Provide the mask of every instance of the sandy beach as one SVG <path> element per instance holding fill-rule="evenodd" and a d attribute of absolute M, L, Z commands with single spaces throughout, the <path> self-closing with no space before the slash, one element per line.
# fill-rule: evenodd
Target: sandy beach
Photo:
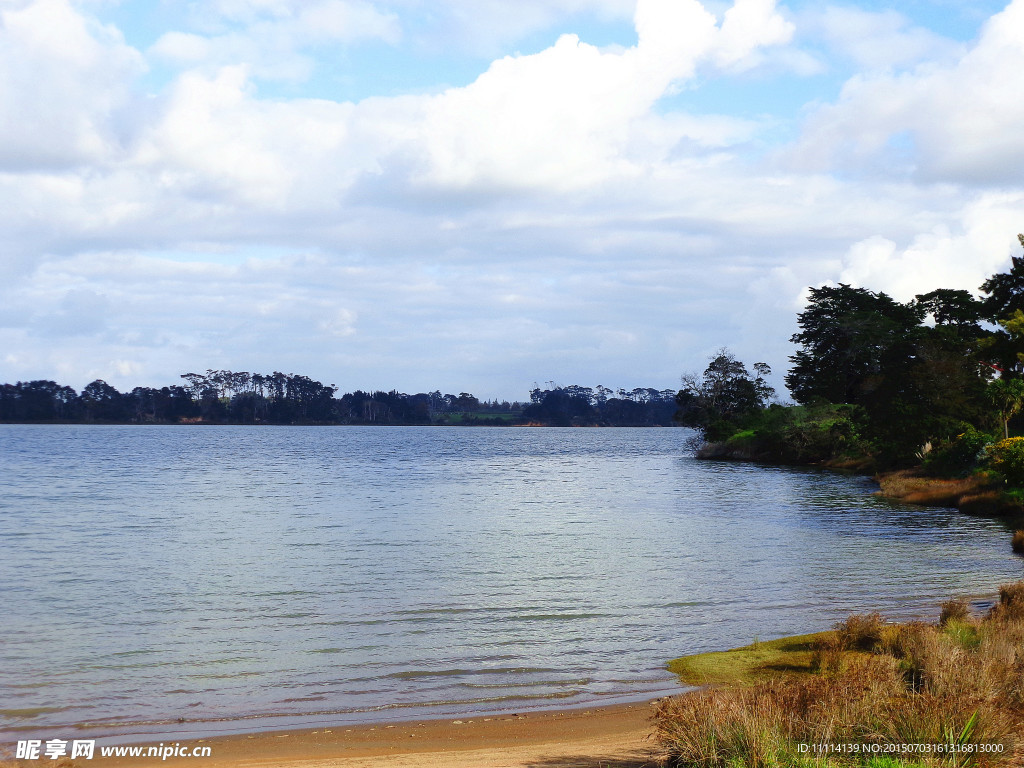
<path fill-rule="evenodd" d="M 93 760 L 57 761 L 59 768 L 81 768 L 98 764 L 119 768 L 165 764 L 239 768 L 281 766 L 300 768 L 365 768 L 385 766 L 403 768 L 639 768 L 659 765 L 651 720 L 651 701 L 590 709 L 535 712 L 526 711 L 516 714 L 347 726 L 229 736 L 180 742 L 183 748 L 210 747 L 210 757 L 170 758 L 164 761 L 157 757 L 101 758 L 98 747 Z M 38 760 L 9 763 L 18 766 L 41 765 Z"/>

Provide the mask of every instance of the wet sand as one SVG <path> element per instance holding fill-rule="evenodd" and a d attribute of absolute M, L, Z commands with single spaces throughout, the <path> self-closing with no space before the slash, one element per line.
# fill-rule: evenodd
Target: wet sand
<path fill-rule="evenodd" d="M 460 718 L 275 732 L 181 741 L 182 747 L 211 747 L 211 757 L 161 759 L 157 757 L 101 758 L 98 747 L 94 760 L 75 759 L 76 768 L 97 765 L 124 768 L 162 765 L 235 768 L 285 766 L 296 768 L 365 768 L 387 766 L 398 768 L 652 768 L 659 764 L 657 746 L 652 737 L 651 701 L 582 710 L 546 711 L 483 717 L 465 716 Z M 23 761 L 19 765 L 41 765 L 42 761 Z M 70 764 L 60 760 L 61 768 Z"/>

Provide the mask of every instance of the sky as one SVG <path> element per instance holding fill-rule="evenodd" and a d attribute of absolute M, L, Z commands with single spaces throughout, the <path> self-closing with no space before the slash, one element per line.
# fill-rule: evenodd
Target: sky
<path fill-rule="evenodd" d="M 725 346 L 747 363 L 767 361 L 780 388 L 808 287 L 846 282 L 907 300 L 938 287 L 976 289 L 988 276 L 1008 268 L 1024 223 L 1024 3 L 971 0 L 822 2 L 753 0 L 187 0 L 0 0 L 0 381 L 52 379 L 79 389 L 98 377 L 120 389 L 180 383 L 179 374 L 210 369 L 303 374 L 343 390 L 469 391 L 484 399 L 525 399 L 535 384 L 671 388 Z"/>

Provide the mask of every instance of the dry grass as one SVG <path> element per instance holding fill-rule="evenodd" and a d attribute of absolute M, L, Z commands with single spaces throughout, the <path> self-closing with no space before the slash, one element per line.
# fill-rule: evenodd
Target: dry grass
<path fill-rule="evenodd" d="M 1012 551 L 1018 554 L 1024 554 L 1024 530 L 1017 530 L 1013 535 L 1011 542 Z"/>
<path fill-rule="evenodd" d="M 963 602 L 946 603 L 942 625 L 889 625 L 876 614 L 853 616 L 816 643 L 812 665 L 819 673 L 711 689 L 661 702 L 655 714 L 657 737 L 669 755 L 668 766 L 710 768 L 803 768 L 830 766 L 900 766 L 899 761 L 871 761 L 866 755 L 834 754 L 819 757 L 800 749 L 799 744 L 842 743 L 879 744 L 1002 745 L 1003 753 L 964 752 L 915 756 L 913 766 L 987 767 L 1019 765 L 1021 754 L 1013 755 L 1024 728 L 1024 582 L 1001 587 L 999 602 L 985 619 L 972 619 Z"/>
<path fill-rule="evenodd" d="M 969 606 L 966 600 L 962 599 L 951 599 L 942 604 L 939 622 L 940 626 L 945 626 L 951 622 L 966 622 L 970 616 Z"/>
<path fill-rule="evenodd" d="M 909 503 L 939 506 L 957 506 L 963 497 L 987 493 L 988 478 L 981 476 L 974 476 L 958 479 L 946 479 L 931 477 L 920 474 L 914 470 L 903 470 L 878 476 L 881 495 Z"/>
<path fill-rule="evenodd" d="M 992 515 L 1013 514 L 1017 511 L 1005 500 L 1000 492 L 995 490 L 990 490 L 966 494 L 959 499 L 958 508 L 965 513 L 977 515 Z"/>
<path fill-rule="evenodd" d="M 887 623 L 878 612 L 869 614 L 853 614 L 846 620 L 837 624 L 835 628 L 842 648 L 846 650 L 852 650 L 873 651 L 882 642 Z"/>

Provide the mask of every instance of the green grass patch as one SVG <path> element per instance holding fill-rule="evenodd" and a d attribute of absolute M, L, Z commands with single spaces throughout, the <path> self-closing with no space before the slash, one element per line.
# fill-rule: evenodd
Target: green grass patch
<path fill-rule="evenodd" d="M 700 686 L 706 685 L 741 684 L 751 683 L 779 676 L 811 674 L 814 644 L 836 634 L 832 631 L 787 637 L 765 642 L 756 642 L 750 645 L 726 651 L 713 652 L 684 656 L 669 662 L 668 669 L 679 677 L 683 683 Z"/>

